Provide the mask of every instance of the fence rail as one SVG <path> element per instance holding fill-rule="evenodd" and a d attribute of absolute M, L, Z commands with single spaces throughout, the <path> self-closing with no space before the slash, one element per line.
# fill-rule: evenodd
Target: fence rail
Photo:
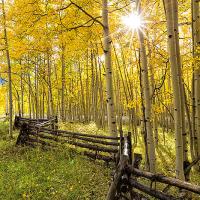
<path fill-rule="evenodd" d="M 188 182 L 179 180 L 179 179 L 167 177 L 161 174 L 157 174 L 144 171 L 139 169 L 142 157 L 140 154 L 134 154 L 134 158 L 131 163 L 132 155 L 131 150 L 132 148 L 131 143 L 131 139 L 130 135 L 123 137 L 120 144 L 121 148 L 120 158 L 117 166 L 114 173 L 113 180 L 111 183 L 109 190 L 107 194 L 106 200 L 120 200 L 124 199 L 133 200 L 143 200 L 148 199 L 147 197 L 137 192 L 137 191 L 141 192 L 146 195 L 162 200 L 181 200 L 192 199 L 192 193 L 195 194 L 200 195 L 200 186 L 192 184 Z M 171 187 L 175 187 L 178 191 L 182 191 L 180 197 L 168 193 L 164 191 L 161 191 L 152 186 L 157 183 L 167 185 Z M 146 185 L 141 182 L 140 178 L 146 178 L 150 184 Z"/>
<path fill-rule="evenodd" d="M 47 127 L 51 125 L 56 125 L 54 124 L 58 123 L 57 115 L 56 117 L 53 117 L 49 119 L 38 119 L 24 118 L 19 116 L 15 116 L 14 124 L 14 128 L 18 128 L 17 129 L 21 128 L 23 124 L 26 124 L 30 126 L 37 127 L 37 126 L 40 127 L 44 127 L 48 126 Z"/>
<path fill-rule="evenodd" d="M 113 137 L 100 135 L 80 133 L 62 130 L 58 130 L 56 123 L 57 118 L 53 118 L 47 121 L 46 119 L 44 120 L 40 119 L 40 122 L 34 119 L 29 119 L 17 117 L 15 120 L 15 127 L 20 129 L 20 133 L 17 140 L 17 145 L 29 145 L 33 147 L 38 146 L 47 147 L 53 147 L 51 148 L 57 147 L 61 144 L 65 144 L 78 147 L 81 149 L 87 149 L 88 151 L 81 150 L 83 154 L 93 159 L 102 160 L 106 162 L 115 162 L 116 160 L 119 147 L 120 143 L 119 142 L 120 137 Z"/>

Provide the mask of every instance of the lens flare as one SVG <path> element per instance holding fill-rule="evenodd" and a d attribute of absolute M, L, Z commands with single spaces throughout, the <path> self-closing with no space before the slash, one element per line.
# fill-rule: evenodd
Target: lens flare
<path fill-rule="evenodd" d="M 133 30 L 139 29 L 142 25 L 142 21 L 140 15 L 138 15 L 134 13 L 131 13 L 125 16 L 122 16 L 122 21 L 124 25 L 128 28 L 129 28 Z"/>

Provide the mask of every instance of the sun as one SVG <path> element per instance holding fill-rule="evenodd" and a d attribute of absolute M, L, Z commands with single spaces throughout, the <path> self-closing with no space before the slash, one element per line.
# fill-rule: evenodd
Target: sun
<path fill-rule="evenodd" d="M 123 24 L 128 28 L 132 30 L 136 30 L 140 28 L 142 25 L 142 21 L 141 16 L 135 13 L 131 13 L 125 16 L 122 16 L 121 19 Z"/>

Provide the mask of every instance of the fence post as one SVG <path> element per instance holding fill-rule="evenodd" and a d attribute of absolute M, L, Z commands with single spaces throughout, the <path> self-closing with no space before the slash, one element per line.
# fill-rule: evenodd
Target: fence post
<path fill-rule="evenodd" d="M 20 117 L 19 116 L 15 116 L 14 124 L 13 128 L 15 131 L 15 128 L 19 128 L 20 126 L 19 125 L 20 121 Z"/>
<path fill-rule="evenodd" d="M 132 163 L 132 139 L 131 135 L 132 137 L 131 132 L 128 132 L 128 136 L 127 137 L 129 145 L 129 151 L 130 149 L 129 154 L 130 163 Z"/>
<path fill-rule="evenodd" d="M 23 123 L 20 130 L 20 133 L 17 139 L 16 145 L 26 145 L 26 143 L 29 139 L 29 128 L 28 124 L 24 123 Z"/>
<path fill-rule="evenodd" d="M 55 121 L 54 128 L 57 132 L 58 128 L 58 118 L 59 117 L 55 116 Z"/>

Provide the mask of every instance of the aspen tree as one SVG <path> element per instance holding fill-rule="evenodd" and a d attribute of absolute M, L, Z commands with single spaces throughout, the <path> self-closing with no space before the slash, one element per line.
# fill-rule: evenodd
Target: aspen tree
<path fill-rule="evenodd" d="M 183 156 L 184 162 L 187 162 L 188 160 L 188 154 L 187 137 L 185 123 L 185 103 L 184 92 L 184 88 L 182 74 L 182 66 L 180 52 L 179 37 L 178 20 L 178 2 L 176 1 L 172 1 L 173 13 L 174 28 L 176 45 L 176 55 L 178 71 L 179 82 L 180 92 L 180 101 L 181 107 L 182 125 L 182 129 L 183 147 Z"/>
<path fill-rule="evenodd" d="M 111 49 L 111 39 L 109 30 L 108 13 L 108 2 L 107 0 L 103 0 L 102 3 L 103 6 L 102 11 L 103 22 L 104 40 L 104 51 L 105 59 L 106 77 L 106 82 L 107 106 L 107 110 L 108 126 L 110 134 L 111 134 L 115 136 L 117 135 L 116 124 L 116 119 L 114 105 L 113 91 L 112 72 L 112 68 Z"/>
<path fill-rule="evenodd" d="M 144 38 L 143 34 L 141 30 L 138 30 L 139 42 L 140 46 L 141 64 L 141 69 L 142 83 L 144 91 L 144 99 L 145 113 L 145 117 L 147 136 L 148 153 L 149 157 L 149 169 L 151 172 L 155 172 L 155 146 L 153 136 L 152 126 L 151 117 L 151 105 L 150 88 L 149 83 L 148 72 L 147 59 L 145 46 L 144 42 Z"/>
<path fill-rule="evenodd" d="M 181 94 L 180 77 L 177 60 L 176 44 L 177 44 L 175 39 L 177 39 L 175 35 L 174 29 L 173 12 L 173 4 L 172 0 L 164 0 L 165 9 L 166 13 L 167 23 L 168 43 L 169 55 L 171 67 L 172 84 L 174 99 L 173 97 L 174 103 L 174 110 L 175 130 L 175 136 L 176 156 L 176 177 L 182 180 L 184 180 L 184 176 L 183 163 L 184 159 L 183 158 L 183 147 L 182 126 L 182 116 L 180 100 L 181 100 Z"/>
<path fill-rule="evenodd" d="M 62 76 L 61 74 L 62 79 L 62 83 L 61 98 L 61 118 L 63 122 L 65 119 L 65 94 L 64 96 L 65 92 L 65 87 L 66 83 L 65 76 L 65 70 L 66 66 L 65 61 L 66 63 L 65 58 L 65 51 L 66 45 L 62 44 L 61 60 L 62 66 Z"/>
<path fill-rule="evenodd" d="M 39 66 L 37 65 L 39 65 L 38 58 L 36 58 L 35 61 L 35 65 L 34 69 L 35 77 L 34 84 L 35 82 L 35 96 L 34 94 L 35 98 L 35 107 L 36 119 L 40 118 L 39 117 L 39 89 L 38 82 L 39 84 L 38 77 L 38 70 Z"/>
<path fill-rule="evenodd" d="M 150 98 L 153 105 L 157 104 L 156 103 L 155 97 L 153 97 L 154 93 L 155 81 L 154 72 L 154 68 L 152 64 L 151 65 L 152 55 L 152 51 L 150 46 L 150 42 L 148 40 L 148 50 L 149 60 L 150 58 L 148 65 L 149 65 L 150 79 L 151 80 L 150 83 Z M 158 124 L 157 113 L 154 111 L 153 115 L 152 113 L 153 119 L 152 126 L 154 130 L 155 145 L 157 148 L 158 144 Z"/>
<path fill-rule="evenodd" d="M 143 90 L 143 95 L 144 99 L 143 100 L 145 109 L 144 118 L 144 122 L 146 130 L 146 142 L 147 147 L 146 147 L 148 155 L 148 162 L 149 166 L 148 167 L 150 172 L 155 172 L 155 159 L 156 161 L 155 152 L 155 147 L 153 133 L 152 125 L 151 112 L 151 102 L 150 87 L 148 73 L 148 68 L 146 51 L 145 44 L 144 35 L 141 29 L 139 27 L 138 32 L 138 33 L 140 52 L 141 72 L 141 77 L 142 85 L 141 89 Z M 136 10 L 137 8 L 139 12 L 137 13 L 139 14 L 141 13 L 140 2 L 138 1 L 136 1 Z"/>
<path fill-rule="evenodd" d="M 52 73 L 51 70 L 51 62 L 49 49 L 47 49 L 47 74 L 48 90 L 48 101 L 49 113 L 49 117 L 53 116 L 54 114 L 54 106 L 53 101 L 52 88 L 51 73 Z"/>
<path fill-rule="evenodd" d="M 198 59 L 199 57 L 200 37 L 200 16 L 199 1 L 195 0 L 192 0 L 192 30 L 193 36 L 192 34 L 193 40 L 193 51 L 194 63 L 193 82 L 193 97 L 194 103 L 193 122 L 193 138 L 195 138 L 195 150 L 196 156 L 199 156 L 200 154 L 200 90 L 199 92 L 200 84 L 200 63 Z"/>
<path fill-rule="evenodd" d="M 4 38 L 5 44 L 5 48 L 7 61 L 8 73 L 8 83 L 9 99 L 9 134 L 12 139 L 13 135 L 13 132 L 12 134 L 13 128 L 12 129 L 13 124 L 12 126 L 13 110 L 13 106 L 12 91 L 12 87 L 11 70 L 11 64 L 10 55 L 8 39 L 7 33 L 6 20 L 5 5 L 4 0 L 2 0 L 2 6 L 3 22 Z"/>
<path fill-rule="evenodd" d="M 28 72 L 27 77 L 28 75 L 27 79 L 28 77 L 28 98 L 29 112 L 29 118 L 33 117 L 32 116 L 32 111 L 31 98 L 31 84 L 30 75 Z"/>
<path fill-rule="evenodd" d="M 22 66 L 21 69 L 20 81 L 21 93 L 21 114 L 23 118 L 24 112 L 24 87 L 23 82 L 24 76 Z M 20 61 L 20 65 L 22 65 L 21 59 Z"/>

